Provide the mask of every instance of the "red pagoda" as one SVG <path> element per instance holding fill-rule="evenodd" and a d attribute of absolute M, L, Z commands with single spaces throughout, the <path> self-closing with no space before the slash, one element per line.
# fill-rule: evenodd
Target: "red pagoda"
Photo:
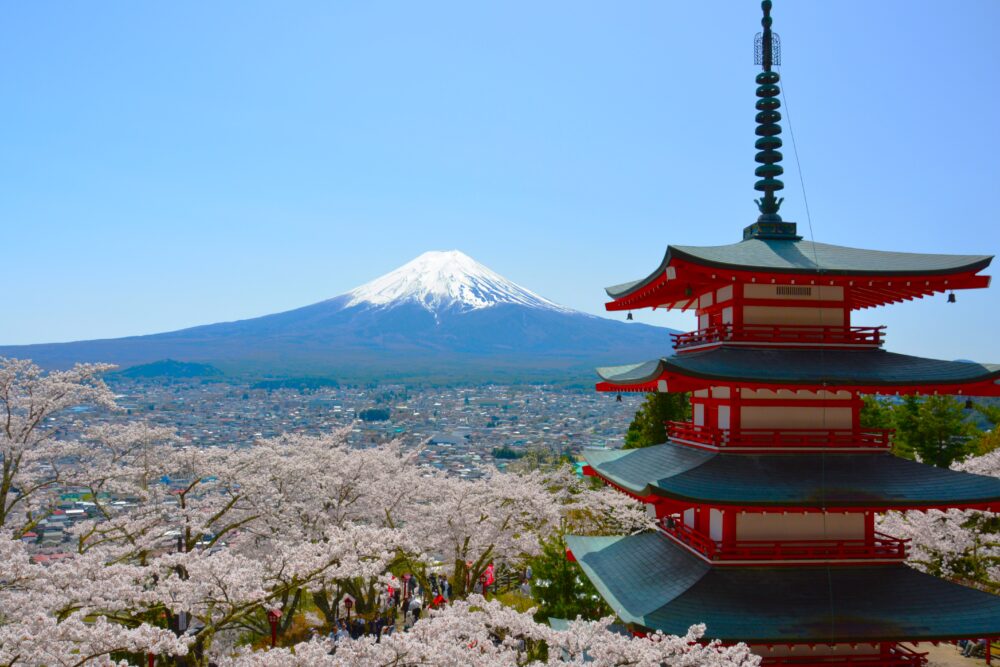
<path fill-rule="evenodd" d="M 916 571 L 905 565 L 908 543 L 876 531 L 876 514 L 890 510 L 967 509 L 1000 510 L 1000 479 L 947 470 L 892 456 L 890 431 L 861 427 L 861 394 L 1000 396 L 1000 366 L 935 360 L 884 351 L 882 327 L 852 327 L 853 311 L 955 290 L 987 287 L 990 277 L 981 274 L 993 257 L 903 253 L 858 249 L 805 241 L 779 214 L 782 170 L 776 36 L 771 33 L 770 0 L 763 0 L 763 31 L 757 37 L 757 168 L 760 218 L 744 230 L 742 242 L 716 247 L 669 246 L 661 264 L 646 278 L 607 289 L 611 312 L 648 307 L 695 311 L 699 330 L 674 336 L 674 355 L 642 363 L 599 369 L 601 392 L 691 392 L 692 420 L 669 423 L 666 444 L 633 450 L 587 451 L 585 471 L 655 509 L 659 530 L 625 537 L 568 537 L 569 553 L 632 632 L 684 633 L 691 624 L 706 623 L 708 637 L 749 644 L 770 665 L 922 665 L 927 659 L 911 646 L 923 642 L 1000 636 L 1000 598 Z"/>

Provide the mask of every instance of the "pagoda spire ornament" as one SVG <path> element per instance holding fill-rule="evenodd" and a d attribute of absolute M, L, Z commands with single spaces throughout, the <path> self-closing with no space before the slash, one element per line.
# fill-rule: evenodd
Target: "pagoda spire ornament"
<path fill-rule="evenodd" d="M 780 65 L 780 37 L 771 30 L 772 20 L 770 13 L 772 6 L 771 0 L 763 0 L 761 4 L 763 15 L 761 22 L 764 30 L 755 37 L 755 64 L 761 65 L 763 71 L 756 76 L 757 89 L 756 116 L 757 125 L 755 146 L 758 150 L 755 159 L 758 164 L 754 172 L 760 179 L 755 184 L 754 189 L 763 193 L 762 198 L 755 200 L 761 213 L 757 223 L 777 223 L 782 221 L 778 211 L 784 198 L 775 198 L 775 192 L 784 188 L 784 183 L 776 177 L 784 174 L 780 162 L 783 156 L 778 149 L 782 146 L 780 121 L 779 74 L 771 69 L 775 65 Z"/>

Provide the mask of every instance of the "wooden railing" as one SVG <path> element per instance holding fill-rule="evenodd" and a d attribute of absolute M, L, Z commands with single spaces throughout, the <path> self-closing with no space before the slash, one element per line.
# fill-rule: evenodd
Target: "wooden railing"
<path fill-rule="evenodd" d="M 879 655 L 868 654 L 817 656 L 765 656 L 760 664 L 764 667 L 775 665 L 801 667 L 841 667 L 918 667 L 926 664 L 927 652 L 917 652 L 898 644 Z"/>
<path fill-rule="evenodd" d="M 667 421 L 667 429 L 669 438 L 718 447 L 765 449 L 774 448 L 822 448 L 826 447 L 849 448 L 866 448 L 889 449 L 892 444 L 893 430 L 868 428 L 856 430 L 850 429 L 722 429 L 686 421 Z"/>
<path fill-rule="evenodd" d="M 729 342 L 742 342 L 766 344 L 785 344 L 827 346 L 880 346 L 883 342 L 884 326 L 872 327 L 820 326 L 796 325 L 744 325 L 737 327 L 728 323 L 690 332 L 671 335 L 674 341 L 674 348 L 679 350 L 684 348 Z"/>
<path fill-rule="evenodd" d="M 666 517 L 662 522 L 663 529 L 676 539 L 703 554 L 710 560 L 768 561 L 878 559 L 901 560 L 906 558 L 910 541 L 875 532 L 873 540 L 869 542 L 863 539 L 795 540 L 740 540 L 726 546 L 685 525 L 679 516 Z"/>
<path fill-rule="evenodd" d="M 663 530 L 681 542 L 689 546 L 693 549 L 703 554 L 711 560 L 719 559 L 722 552 L 721 545 L 707 536 L 695 530 L 683 523 L 683 519 L 678 515 L 661 519 Z"/>

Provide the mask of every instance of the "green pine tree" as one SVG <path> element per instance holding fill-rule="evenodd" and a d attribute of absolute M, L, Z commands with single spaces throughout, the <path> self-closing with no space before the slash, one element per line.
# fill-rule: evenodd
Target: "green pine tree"
<path fill-rule="evenodd" d="M 875 429 L 896 429 L 895 412 L 895 406 L 887 400 L 873 395 L 862 395 L 862 406 L 860 412 L 860 424 L 862 429 L 868 428 Z M 894 438 L 893 443 L 893 453 L 901 458 L 914 459 L 913 451 L 906 447 L 899 438 Z"/>
<path fill-rule="evenodd" d="M 883 399 L 873 395 L 863 395 L 860 417 L 860 423 L 862 428 L 879 428 L 890 429 L 895 427 L 893 411 L 893 406 Z"/>
<path fill-rule="evenodd" d="M 532 560 L 532 597 L 540 604 L 534 618 L 538 621 L 544 623 L 550 618 L 557 618 L 573 620 L 579 617 L 589 620 L 595 620 L 611 614 L 610 610 L 577 563 L 570 562 L 566 553 L 567 548 L 563 531 L 558 531 L 542 543 L 542 554 Z"/>
<path fill-rule="evenodd" d="M 962 404 L 950 396 L 929 396 L 925 397 L 907 396 L 894 410 L 894 420 L 896 428 L 896 445 L 901 453 L 912 452 L 923 462 L 945 468 L 972 453 L 975 441 L 980 432 L 968 420 Z"/>
<path fill-rule="evenodd" d="M 666 422 L 674 420 L 685 420 L 690 418 L 690 408 L 689 393 L 660 393 L 648 393 L 626 432 L 624 449 L 631 449 L 663 444 L 667 439 Z"/>

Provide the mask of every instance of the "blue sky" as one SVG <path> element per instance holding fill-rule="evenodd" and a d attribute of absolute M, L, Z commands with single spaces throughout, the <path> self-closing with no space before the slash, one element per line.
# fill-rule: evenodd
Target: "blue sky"
<path fill-rule="evenodd" d="M 689 2 L 243 2 L 6 3 L 0 17 L 0 84 L 4 93 L 0 195 L 5 292 L 0 344 L 58 341 L 148 333 L 281 311 L 331 297 L 394 268 L 426 250 L 456 248 L 549 298 L 588 312 L 603 313 L 603 286 L 644 276 L 658 264 L 667 243 L 709 245 L 734 242 L 753 219 L 753 35 L 759 28 L 759 3 L 753 0 Z M 802 162 L 816 240 L 845 245 L 921 252 L 996 253 L 1000 248 L 1000 39 L 1000 2 L 889 0 L 851 4 L 776 0 L 775 27 L 783 39 L 783 84 Z M 860 323 L 887 323 L 891 349 L 942 357 L 1000 361 L 995 339 L 1000 289 L 961 293 L 953 306 L 940 297 L 860 315 Z M 808 226 L 786 125 L 785 219 Z M 691 328 L 689 318 L 656 312 L 638 320 Z"/>

